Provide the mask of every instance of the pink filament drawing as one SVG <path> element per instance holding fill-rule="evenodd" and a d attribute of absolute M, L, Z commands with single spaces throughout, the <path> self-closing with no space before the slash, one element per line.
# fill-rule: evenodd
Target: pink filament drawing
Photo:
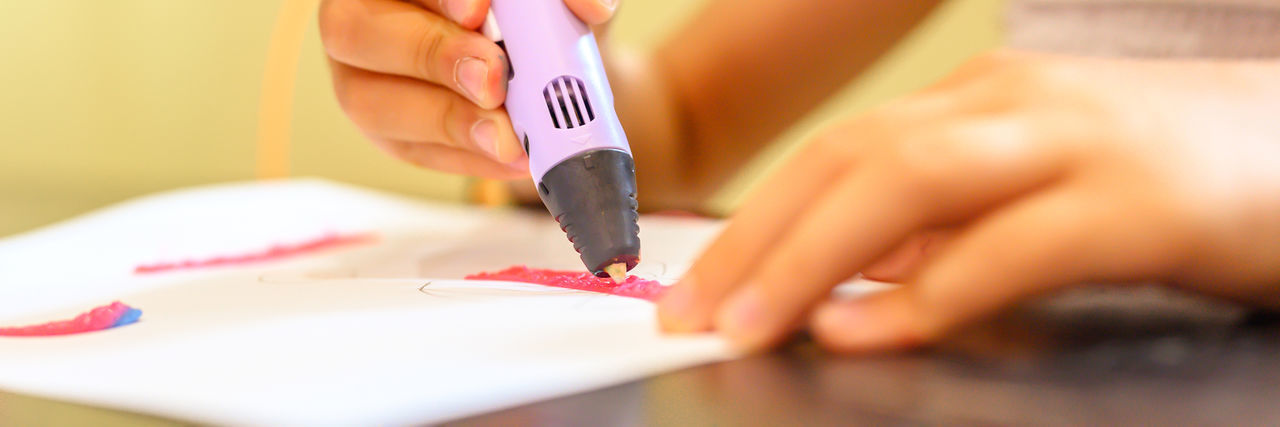
<path fill-rule="evenodd" d="M 299 256 L 339 247 L 371 243 L 377 241 L 377 235 L 372 233 L 361 233 L 359 234 L 328 234 L 324 236 L 299 243 L 274 245 L 264 250 L 242 254 L 226 255 L 203 259 L 193 259 L 171 262 L 164 262 L 135 266 L 134 274 L 149 274 L 180 270 L 186 270 L 216 267 L 241 265 L 273 261 Z"/>
<path fill-rule="evenodd" d="M 510 281 L 528 283 L 642 299 L 650 301 L 658 301 L 666 287 L 657 281 L 644 279 L 631 275 L 623 283 L 615 283 L 610 279 L 597 277 L 588 272 L 574 271 L 562 271 L 543 269 L 534 269 L 524 266 L 515 266 L 496 272 L 484 272 L 465 276 L 466 280 Z"/>
<path fill-rule="evenodd" d="M 76 334 L 97 331 L 123 326 L 137 322 L 143 312 L 137 309 L 117 301 L 110 304 L 95 308 L 72 319 L 27 326 L 0 328 L 0 336 L 52 336 Z"/>

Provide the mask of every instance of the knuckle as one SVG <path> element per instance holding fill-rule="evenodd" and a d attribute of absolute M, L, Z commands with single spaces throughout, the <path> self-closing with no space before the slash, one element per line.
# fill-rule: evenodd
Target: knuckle
<path fill-rule="evenodd" d="M 970 75 L 977 75 L 984 74 L 992 70 L 1001 68 L 1010 61 L 1006 52 L 999 50 L 980 54 L 965 62 L 955 69 L 956 74 Z"/>
<path fill-rule="evenodd" d="M 428 24 L 418 29 L 414 55 L 414 63 L 418 70 L 419 74 L 429 80 L 438 82 L 451 77 L 438 75 L 436 71 L 439 67 L 437 63 L 443 60 L 441 53 L 447 37 L 446 26 Z"/>
<path fill-rule="evenodd" d="M 321 40 L 327 54 L 336 59 L 344 58 L 353 50 L 359 33 L 355 28 L 353 16 L 355 12 L 351 10 L 350 2 L 345 0 L 330 0 L 324 2 L 319 9 L 318 21 Z"/>
<path fill-rule="evenodd" d="M 964 82 L 980 81 L 1018 62 L 1016 54 L 1005 50 L 997 50 L 980 54 L 966 61 L 956 68 L 944 81 L 954 84 Z"/>
<path fill-rule="evenodd" d="M 1006 49 L 996 49 L 979 55 L 971 62 L 992 67 L 1019 61 L 1018 60 L 1019 54 L 1014 51 Z"/>
<path fill-rule="evenodd" d="M 932 130 L 907 136 L 891 146 L 886 155 L 887 168 L 891 171 L 895 171 L 904 191 L 925 197 L 940 195 L 947 185 L 962 177 L 963 161 L 970 150 L 967 138 L 949 130 Z"/>
<path fill-rule="evenodd" d="M 821 134 L 814 138 L 811 143 L 809 149 L 811 156 L 816 158 L 839 162 L 846 161 L 853 157 L 855 142 L 850 140 L 845 132 L 829 131 Z"/>
<path fill-rule="evenodd" d="M 852 161 L 856 156 L 870 148 L 869 144 L 875 141 L 891 140 L 893 135 L 900 133 L 905 128 L 909 128 L 908 124 L 915 117 L 895 105 L 867 112 L 850 121 L 823 131 L 811 138 L 806 153 L 812 158 L 819 161 L 846 162 Z M 860 135 L 863 137 L 850 137 L 854 135 Z"/>
<path fill-rule="evenodd" d="M 842 171 L 844 166 L 852 162 L 858 149 L 856 141 L 851 141 L 847 133 L 836 130 L 821 133 L 811 138 L 796 157 L 796 162 L 812 166 L 816 170 Z"/>
<path fill-rule="evenodd" d="M 1024 62 L 1016 61 L 1002 64 L 998 67 L 992 75 L 996 79 L 1007 86 L 1015 90 L 1037 89 L 1042 83 L 1043 77 L 1040 70 L 1035 65 Z"/>
<path fill-rule="evenodd" d="M 456 136 L 448 130 L 453 128 L 452 124 L 456 121 L 461 120 L 460 115 L 464 106 L 457 97 L 451 96 L 443 96 L 439 101 L 439 113 L 435 124 L 447 141 L 443 141 L 451 145 L 463 145 L 459 141 L 470 141 L 469 137 Z"/>
<path fill-rule="evenodd" d="M 1007 62 L 998 69 L 994 76 L 998 79 L 1014 94 L 1020 94 L 1026 97 L 1039 96 L 1048 93 L 1057 93 L 1068 94 L 1072 93 L 1071 88 L 1076 85 L 1077 75 L 1071 68 L 1057 65 L 1051 62 L 1043 61 L 1020 60 Z"/>

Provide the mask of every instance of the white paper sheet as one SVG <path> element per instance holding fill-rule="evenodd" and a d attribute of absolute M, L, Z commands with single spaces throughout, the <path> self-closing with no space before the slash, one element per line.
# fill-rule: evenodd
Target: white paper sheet
<path fill-rule="evenodd" d="M 519 283 L 456 281 L 465 274 L 523 264 L 539 267 L 581 269 L 580 263 L 556 225 L 543 215 L 423 203 L 321 181 L 286 181 L 274 183 L 221 186 L 159 195 L 130 202 L 52 227 L 0 241 L 0 325 L 17 325 L 62 319 L 102 303 L 119 300 L 144 310 L 140 323 L 106 331 L 58 338 L 0 338 L 0 389 L 204 422 L 266 425 L 395 424 L 435 422 L 588 390 L 732 356 L 725 343 L 713 336 L 675 337 L 658 334 L 651 302 Z M 135 265 L 258 251 L 274 243 L 302 242 L 325 233 L 377 232 L 380 242 L 265 264 L 135 276 Z M 716 222 L 692 219 L 644 218 L 641 223 L 645 259 L 637 273 L 670 282 L 716 231 Z"/>

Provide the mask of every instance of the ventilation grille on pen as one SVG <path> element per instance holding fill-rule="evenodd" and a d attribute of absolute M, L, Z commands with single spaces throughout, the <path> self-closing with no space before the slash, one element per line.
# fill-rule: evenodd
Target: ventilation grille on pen
<path fill-rule="evenodd" d="M 543 92 L 548 110 L 555 128 L 560 129 L 570 129 L 585 125 L 595 119 L 595 114 L 584 83 L 581 79 L 568 75 L 555 78 L 545 87 Z"/>

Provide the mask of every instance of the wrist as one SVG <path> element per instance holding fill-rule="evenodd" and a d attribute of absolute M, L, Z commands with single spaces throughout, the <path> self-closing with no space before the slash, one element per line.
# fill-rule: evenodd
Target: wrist
<path fill-rule="evenodd" d="M 690 157 L 687 151 L 692 143 L 686 131 L 691 124 L 683 111 L 681 98 L 670 82 L 670 76 L 655 55 L 619 46 L 612 46 L 606 64 L 616 101 L 615 107 L 628 137 L 636 162 L 641 208 L 647 211 L 672 209 L 699 210 L 703 192 L 694 178 L 696 173 L 686 160 Z"/>

